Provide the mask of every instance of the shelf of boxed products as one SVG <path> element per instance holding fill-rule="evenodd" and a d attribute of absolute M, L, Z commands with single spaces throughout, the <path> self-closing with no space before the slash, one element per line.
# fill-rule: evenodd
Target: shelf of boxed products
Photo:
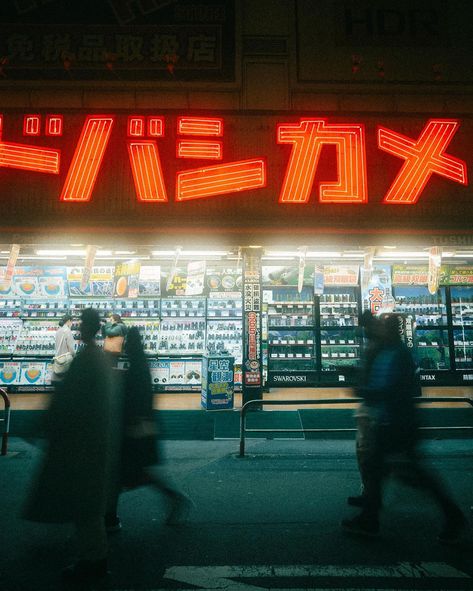
<path fill-rule="evenodd" d="M 227 354 L 233 356 L 235 364 L 242 364 L 242 320 L 237 320 L 224 319 L 214 320 L 210 319 L 207 321 L 206 342 L 206 349 L 209 355 Z"/>
<path fill-rule="evenodd" d="M 199 297 L 192 298 L 177 297 L 173 298 L 162 298 L 161 303 L 161 315 L 163 319 L 168 317 L 173 318 L 205 318 L 206 314 L 205 298 Z"/>
<path fill-rule="evenodd" d="M 0 301 L 0 318 L 11 318 L 20 317 L 22 312 L 22 301 L 20 298 L 6 299 L 1 298 Z"/>
<path fill-rule="evenodd" d="M 321 337 L 320 341 L 321 347 L 321 367 L 322 371 L 336 371 L 348 367 L 357 367 L 360 363 L 360 342 L 353 329 L 342 330 L 328 331 L 327 330 L 321 331 Z"/>
<path fill-rule="evenodd" d="M 14 354 L 16 357 L 21 356 L 49 357 L 54 356 L 55 346 L 55 335 L 58 328 L 57 320 L 39 319 L 32 318 L 23 320 L 21 329 L 15 345 Z"/>
<path fill-rule="evenodd" d="M 320 323 L 321 327 L 358 326 L 358 303 L 354 298 L 354 294 L 348 292 L 346 293 L 326 293 L 320 296 Z"/>
<path fill-rule="evenodd" d="M 21 332 L 23 324 L 21 318 L 0 318 L 0 355 L 12 355 L 15 350 L 17 340 Z"/>
<path fill-rule="evenodd" d="M 297 361 L 302 359 L 309 360 L 315 359 L 314 346 L 315 341 L 312 329 L 305 331 L 299 328 L 292 330 L 287 328 L 284 330 L 279 330 L 269 329 L 268 347 L 269 351 L 269 358 L 271 362 L 281 359 L 284 359 Z"/>
<path fill-rule="evenodd" d="M 207 319 L 231 318 L 242 319 L 242 297 L 234 298 L 219 298 L 209 297 L 207 301 Z"/>
<path fill-rule="evenodd" d="M 456 369 L 462 369 L 469 370 L 473 369 L 473 327 L 470 329 L 454 329 L 453 333 Z"/>
<path fill-rule="evenodd" d="M 426 326 L 438 326 L 447 324 L 447 313 L 446 304 L 438 299 L 438 295 L 425 295 L 409 296 L 396 294 L 396 312 L 402 314 L 414 316 L 417 327 Z"/>
<path fill-rule="evenodd" d="M 206 330 L 206 323 L 205 318 L 170 318 L 162 317 L 159 335 L 158 354 L 181 354 L 185 355 L 194 354 L 204 354 L 205 350 Z"/>
<path fill-rule="evenodd" d="M 453 302 L 453 300 L 451 304 L 452 312 L 452 321 L 453 325 L 462 326 L 473 326 L 473 302 Z"/>
<path fill-rule="evenodd" d="M 314 324 L 314 306 L 312 302 L 270 302 L 268 305 L 268 332 L 275 328 L 285 328 L 302 327 L 313 328 Z"/>
<path fill-rule="evenodd" d="M 448 370 L 451 368 L 450 359 L 450 355 L 448 339 L 448 331 L 439 329 L 427 329 L 417 328 L 415 334 L 415 342 L 416 346 L 415 351 L 417 362 L 421 370 Z"/>
<path fill-rule="evenodd" d="M 124 318 L 125 325 L 137 327 L 140 332 L 145 353 L 152 356 L 157 355 L 158 349 L 160 325 L 159 319 L 144 319 Z"/>
<path fill-rule="evenodd" d="M 23 300 L 21 317 L 27 319 L 48 319 L 55 320 L 56 329 L 58 325 L 57 321 L 67 313 L 69 313 L 69 304 L 67 300 L 27 300 Z"/>

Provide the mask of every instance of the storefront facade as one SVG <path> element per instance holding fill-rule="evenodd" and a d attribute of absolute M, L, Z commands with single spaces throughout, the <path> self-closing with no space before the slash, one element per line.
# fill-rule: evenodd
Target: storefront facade
<path fill-rule="evenodd" d="M 220 79 L 193 80 L 191 64 L 177 80 L 107 82 L 49 81 L 44 90 L 36 80 L 5 79 L 1 116 L 0 169 L 2 188 L 1 244 L 5 270 L 0 296 L 0 338 L 3 384 L 26 390 L 48 388 L 52 336 L 60 315 L 92 305 L 105 312 L 118 311 L 128 323 L 141 326 L 157 391 L 201 391 L 201 355 L 229 352 L 235 360 L 235 383 L 258 396 L 265 387 L 343 387 L 353 385 L 363 346 L 358 324 L 363 309 L 399 311 L 404 317 L 404 331 L 420 366 L 425 386 L 473 386 L 473 202 L 469 178 L 473 161 L 473 106 L 455 81 L 412 79 L 407 67 L 400 81 L 386 86 L 384 76 L 369 77 L 352 54 L 348 70 L 334 69 L 334 80 L 318 80 L 304 50 L 290 41 L 304 41 L 305 27 L 291 28 L 311 12 L 306 2 L 295 3 L 295 12 L 276 2 L 276 20 L 259 36 L 255 34 L 256 7 L 233 2 L 213 2 L 213 18 L 223 18 L 222 6 L 236 27 L 222 21 L 228 45 L 233 38 L 233 75 L 226 59 L 221 60 Z M 343 14 L 346 36 L 362 23 L 348 1 Z M 389 56 L 395 53 L 380 37 L 374 44 Z M 363 26 L 382 21 L 366 12 Z M 259 86 L 266 76 L 274 93 Z M 330 58 L 338 64 L 340 42 Z M 421 40 L 426 54 L 432 37 Z M 288 74 L 288 83 L 281 85 L 281 72 Z"/>

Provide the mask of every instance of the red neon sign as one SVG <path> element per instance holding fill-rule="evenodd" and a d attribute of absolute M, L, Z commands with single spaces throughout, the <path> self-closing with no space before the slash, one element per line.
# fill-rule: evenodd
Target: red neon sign
<path fill-rule="evenodd" d="M 333 144 L 336 148 L 337 156 L 338 178 L 336 182 L 320 184 L 320 201 L 327 203 L 365 203 L 367 199 L 366 165 L 365 154 L 364 125 L 358 124 L 328 124 L 325 119 L 301 119 L 300 124 L 278 124 L 277 129 L 277 140 L 279 144 L 288 143 L 293 145 L 289 162 L 279 198 L 279 203 L 308 203 L 321 151 L 323 145 Z"/>
<path fill-rule="evenodd" d="M 47 173 L 54 174 L 58 174 L 60 169 L 60 150 L 34 147 L 25 144 L 11 143 L 0 141 L 0 167 Z M 3 122 L 3 116 L 0 114 L 0 140 L 2 140 Z"/>
<path fill-rule="evenodd" d="M 183 201 L 205 197 L 209 197 L 246 190 L 266 187 L 266 169 L 264 160 L 259 159 L 235 162 L 177 173 L 176 194 L 176 201 Z"/>
<path fill-rule="evenodd" d="M 324 203 L 366 203 L 368 199 L 364 126 L 359 123 L 330 123 L 325 118 L 303 118 L 299 122 L 277 124 L 277 143 L 292 145 L 278 202 L 289 205 L 309 203 L 322 150 L 325 145 L 333 145 L 336 152 L 337 180 L 320 184 L 319 202 Z M 385 204 L 413 204 L 417 201 L 433 173 L 463 185 L 467 185 L 467 167 L 464 161 L 445 152 L 460 125 L 458 121 L 450 119 L 428 120 L 417 141 L 384 127 L 378 127 L 377 139 L 379 149 L 406 160 L 384 198 Z M 138 202 L 168 202 L 161 155 L 158 146 L 158 139 L 165 136 L 165 116 L 128 116 L 125 141 Z M 179 202 L 266 187 L 266 159 L 259 156 L 176 172 L 175 200 Z M 87 115 L 60 195 L 60 201 L 88 202 L 91 198 L 114 127 L 115 115 Z M 183 159 L 223 160 L 223 120 L 218 117 L 177 117 L 176 158 Z M 3 116 L 0 115 L 0 167 L 54 174 L 59 174 L 61 150 L 5 141 L 2 137 Z M 44 134 L 53 137 L 63 135 L 63 115 L 31 115 L 23 116 L 22 131 L 34 141 L 41 133 L 42 116 L 45 121 Z"/>
<path fill-rule="evenodd" d="M 85 202 L 90 200 L 93 189 L 110 136 L 115 118 L 114 116 L 87 116 L 72 162 L 69 168 L 68 174 L 60 197 L 60 201 L 70 201 Z"/>
<path fill-rule="evenodd" d="M 139 201 L 150 202 L 168 202 L 156 140 L 141 140 L 138 142 L 128 142 L 128 150 L 136 192 Z"/>
<path fill-rule="evenodd" d="M 459 121 L 441 119 L 443 120 L 429 120 L 420 135 L 417 141 L 393 131 L 382 127 L 378 128 L 378 147 L 406 161 L 384 198 L 384 203 L 403 204 L 413 204 L 417 202 L 431 175 L 435 173 L 455 182 L 465 185 L 467 184 L 467 169 L 464 161 L 444 153 L 448 145 L 459 127 Z"/>

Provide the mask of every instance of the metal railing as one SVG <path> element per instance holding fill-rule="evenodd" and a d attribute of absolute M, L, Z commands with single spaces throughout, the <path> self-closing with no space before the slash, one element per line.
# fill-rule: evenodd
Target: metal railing
<path fill-rule="evenodd" d="M 309 404 L 313 405 L 334 404 L 357 404 L 363 401 L 361 398 L 338 398 L 336 399 L 320 399 L 312 400 L 308 399 L 300 400 L 250 400 L 243 405 L 240 411 L 240 442 L 239 457 L 245 457 L 245 437 L 246 433 L 311 433 L 355 432 L 357 428 L 303 428 L 299 429 L 287 428 L 262 428 L 258 429 L 246 427 L 246 416 L 249 409 L 253 406 L 260 405 L 305 405 Z M 450 402 L 457 403 L 465 403 L 473 407 L 473 399 L 466 397 L 417 397 L 413 400 L 418 403 Z M 466 426 L 443 426 L 445 427 L 430 426 L 420 427 L 421 430 L 473 430 L 473 426 L 464 425 Z"/>
<path fill-rule="evenodd" d="M 10 423 L 10 411 L 11 409 L 10 400 L 7 393 L 5 389 L 0 388 L 0 395 L 3 399 L 4 403 L 4 417 L 0 421 L 4 423 L 2 438 L 1 451 L 1 455 L 7 455 L 8 439 Z"/>

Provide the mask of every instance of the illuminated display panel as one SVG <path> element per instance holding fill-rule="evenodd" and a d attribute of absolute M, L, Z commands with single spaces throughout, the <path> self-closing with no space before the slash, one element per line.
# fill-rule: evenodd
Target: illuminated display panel
<path fill-rule="evenodd" d="M 325 119 L 301 119 L 300 124 L 278 124 L 277 129 L 277 140 L 279 144 L 289 143 L 293 146 L 279 198 L 279 203 L 308 203 L 323 145 L 336 145 L 338 181 L 320 184 L 320 202 L 325 203 L 365 203 L 368 199 L 365 149 L 364 128 L 363 124 L 328 124 Z"/>
<path fill-rule="evenodd" d="M 41 132 L 41 119 L 40 115 L 25 115 L 24 119 L 23 132 L 23 136 L 39 136 Z"/>
<path fill-rule="evenodd" d="M 435 173 L 455 182 L 465 185 L 467 184 L 467 169 L 464 161 L 444 153 L 459 126 L 459 121 L 442 119 L 443 120 L 430 120 L 424 128 L 417 141 L 386 128 L 378 127 L 378 145 L 380 149 L 406 160 L 384 198 L 384 203 L 397 204 L 416 204 L 431 175 Z"/>
<path fill-rule="evenodd" d="M 195 158 L 221 160 L 223 156 L 223 149 L 222 142 L 218 141 L 198 140 L 183 140 L 179 139 L 177 143 L 177 158 Z"/>
<path fill-rule="evenodd" d="M 236 162 L 182 172 L 177 173 L 176 194 L 176 201 L 183 201 L 226 194 L 236 192 L 264 187 L 266 183 L 266 168 L 264 159 L 256 159 Z"/>
<path fill-rule="evenodd" d="M 223 119 L 219 118 L 182 117 L 178 117 L 177 127 L 178 129 L 178 133 L 184 135 L 191 135 L 212 136 L 219 137 L 223 136 Z"/>
<path fill-rule="evenodd" d="M 148 202 L 168 202 L 157 145 L 155 141 L 151 140 L 141 140 L 140 142 L 128 142 L 128 150 L 136 192 L 139 201 Z"/>
<path fill-rule="evenodd" d="M 12 143 L 0 142 L 0 167 L 11 168 L 30 171 L 57 174 L 59 173 L 60 159 L 60 151 L 52 149 L 35 147 Z"/>
<path fill-rule="evenodd" d="M 164 137 L 164 117 L 149 116 L 148 119 L 148 135 L 151 137 Z"/>
<path fill-rule="evenodd" d="M 46 125 L 45 132 L 46 136 L 62 136 L 63 132 L 63 115 L 48 115 L 46 119 Z"/>
<path fill-rule="evenodd" d="M 60 198 L 61 201 L 71 201 L 86 202 L 90 200 L 93 189 L 110 136 L 115 118 L 114 116 L 87 116 L 75 153 L 72 160 Z"/>
<path fill-rule="evenodd" d="M 145 132 L 145 118 L 141 116 L 130 116 L 128 118 L 127 129 L 127 133 L 128 137 L 140 137 L 144 136 Z"/>

